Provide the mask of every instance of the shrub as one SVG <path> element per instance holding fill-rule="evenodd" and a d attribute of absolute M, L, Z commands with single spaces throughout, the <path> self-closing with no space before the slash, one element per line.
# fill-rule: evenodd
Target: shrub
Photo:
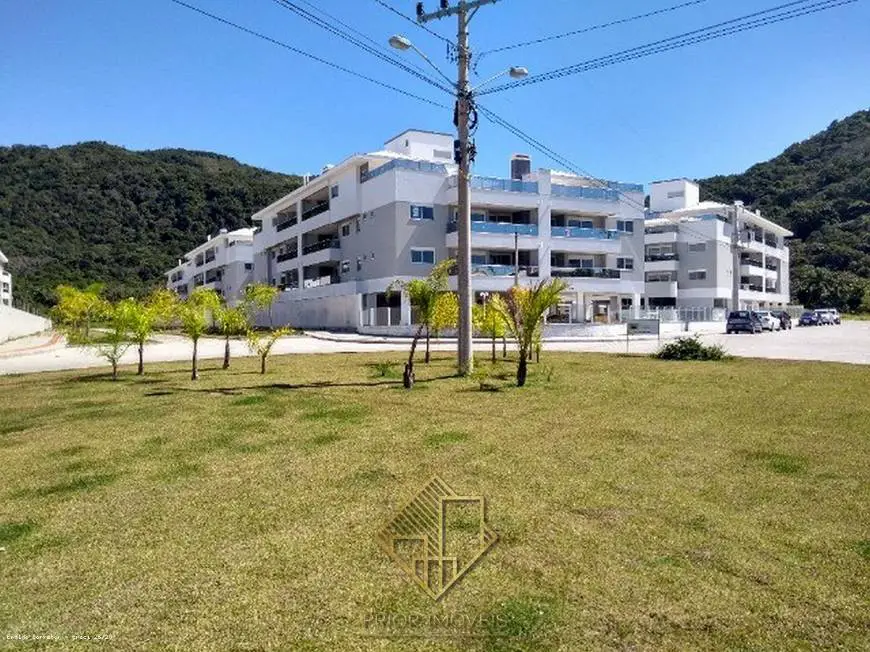
<path fill-rule="evenodd" d="M 704 345 L 697 336 L 689 337 L 682 337 L 661 347 L 659 351 L 653 354 L 653 357 L 664 360 L 690 360 L 713 361 L 723 360 L 727 357 L 723 348 L 717 345 Z"/>

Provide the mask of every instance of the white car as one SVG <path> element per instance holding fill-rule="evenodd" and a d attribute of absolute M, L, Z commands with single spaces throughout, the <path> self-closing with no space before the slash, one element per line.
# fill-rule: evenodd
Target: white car
<path fill-rule="evenodd" d="M 762 321 L 762 329 L 772 331 L 777 330 L 777 331 L 781 329 L 781 320 L 773 315 L 771 311 L 756 311 L 756 313 Z"/>
<path fill-rule="evenodd" d="M 833 325 L 837 322 L 834 315 L 830 309 L 817 309 L 813 312 L 815 312 L 819 319 L 819 325 Z M 839 315 L 836 317 L 839 318 Z"/>
<path fill-rule="evenodd" d="M 819 323 L 831 325 L 834 324 L 839 325 L 841 322 L 841 318 L 838 310 L 834 308 L 828 309 L 818 309 L 814 311 L 819 317 Z"/>

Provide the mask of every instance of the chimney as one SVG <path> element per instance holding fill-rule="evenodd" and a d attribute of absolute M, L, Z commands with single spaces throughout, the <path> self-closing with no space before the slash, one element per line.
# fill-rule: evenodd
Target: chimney
<path fill-rule="evenodd" d="M 511 159 L 511 179 L 516 180 L 522 180 L 524 176 L 531 173 L 531 161 L 529 156 L 524 154 L 514 154 Z"/>

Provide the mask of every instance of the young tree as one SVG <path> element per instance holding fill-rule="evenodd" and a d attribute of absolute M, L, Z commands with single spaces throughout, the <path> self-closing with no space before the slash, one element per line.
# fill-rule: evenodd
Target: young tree
<path fill-rule="evenodd" d="M 121 358 L 133 343 L 131 339 L 132 329 L 136 319 L 136 302 L 132 299 L 122 300 L 119 304 L 105 306 L 101 315 L 107 328 L 100 335 L 95 345 L 98 353 L 109 361 L 112 367 L 112 381 L 118 381 L 118 366 Z"/>
<path fill-rule="evenodd" d="M 273 346 L 280 337 L 291 334 L 292 330 L 285 327 L 272 330 L 265 334 L 252 329 L 248 331 L 247 335 L 248 345 L 252 352 L 256 353 L 260 359 L 260 374 L 266 374 L 266 362 Z"/>
<path fill-rule="evenodd" d="M 206 332 L 215 313 L 220 309 L 221 303 L 219 295 L 212 289 L 197 287 L 184 302 L 179 302 L 176 313 L 180 322 L 182 331 L 191 339 L 193 344 L 191 380 L 197 380 L 199 376 L 198 371 L 198 340 Z"/>
<path fill-rule="evenodd" d="M 251 319 L 253 320 L 257 311 L 268 311 L 270 328 L 273 326 L 272 311 L 272 307 L 279 294 L 279 290 L 277 287 L 262 283 L 257 283 L 245 286 L 244 293 L 243 304 L 251 314 Z"/>
<path fill-rule="evenodd" d="M 155 291 L 144 300 L 126 299 L 122 303 L 126 312 L 132 339 L 136 343 L 138 352 L 138 366 L 137 375 L 144 375 L 144 345 L 153 334 L 159 325 L 166 323 L 171 317 L 176 305 L 176 296 L 173 292 L 164 289 Z"/>
<path fill-rule="evenodd" d="M 426 338 L 425 361 L 426 365 L 430 363 L 430 333 L 438 338 L 440 331 L 457 327 L 459 316 L 459 309 L 458 296 L 452 292 L 447 292 L 440 295 L 436 298 L 430 325 L 426 328 Z"/>
<path fill-rule="evenodd" d="M 532 287 L 513 286 L 503 297 L 495 296 L 491 301 L 493 308 L 502 315 L 511 336 L 515 339 L 519 353 L 519 359 L 517 373 L 517 387 L 523 387 L 526 381 L 528 360 L 532 352 L 541 323 L 547 310 L 558 305 L 561 295 L 568 287 L 566 283 L 560 279 L 543 280 Z"/>
<path fill-rule="evenodd" d="M 403 384 L 405 388 L 412 388 L 414 381 L 414 354 L 419 341 L 425 330 L 427 342 L 427 363 L 428 361 L 428 346 L 429 336 L 438 305 L 438 298 L 449 293 L 449 275 L 456 262 L 452 259 L 445 259 L 434 266 L 426 279 L 415 279 L 405 282 L 397 281 L 390 285 L 388 292 L 398 289 L 407 294 L 412 308 L 416 312 L 419 325 L 412 340 L 408 361 L 405 365 L 403 375 Z"/>
<path fill-rule="evenodd" d="M 79 343 L 87 344 L 90 340 L 90 329 L 93 324 L 107 317 L 111 310 L 111 305 L 102 297 L 103 285 L 98 283 L 94 283 L 81 290 L 69 285 L 61 285 L 56 288 L 57 302 L 51 311 L 52 318 L 56 325 L 66 334 L 69 341 L 74 344 Z"/>
<path fill-rule="evenodd" d="M 225 339 L 225 344 L 223 364 L 223 369 L 228 369 L 230 365 L 230 341 L 231 337 L 246 336 L 250 329 L 249 318 L 248 313 L 243 306 L 230 307 L 226 305 L 222 305 L 216 314 L 216 322 L 221 332 Z"/>
<path fill-rule="evenodd" d="M 488 302 L 483 305 L 474 305 L 473 310 L 473 320 L 475 329 L 483 335 L 491 338 L 492 349 L 491 352 L 491 359 L 494 364 L 496 361 L 496 342 L 497 338 L 501 338 L 503 342 L 503 355 L 506 356 L 506 339 L 507 332 L 505 322 L 501 314 L 497 311 Z"/>

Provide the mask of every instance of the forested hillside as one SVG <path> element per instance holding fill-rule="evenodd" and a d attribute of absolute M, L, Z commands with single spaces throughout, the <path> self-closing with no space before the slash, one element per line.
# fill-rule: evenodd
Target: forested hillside
<path fill-rule="evenodd" d="M 766 217 L 794 231 L 796 237 L 792 242 L 792 299 L 809 306 L 832 305 L 856 311 L 864 299 L 870 300 L 870 111 L 860 111 L 845 119 L 832 123 L 825 131 L 792 146 L 770 161 L 753 166 L 743 174 L 717 177 L 700 181 L 708 196 L 729 201 L 739 199 L 761 210 Z"/>
<path fill-rule="evenodd" d="M 298 186 L 301 179 L 240 164 L 233 159 L 212 153 L 172 149 L 136 152 L 103 143 L 91 142 L 56 148 L 25 146 L 0 147 L 0 249 L 7 255 L 14 280 L 15 298 L 44 307 L 53 303 L 53 288 L 60 283 L 82 284 L 95 281 L 106 282 L 109 297 L 136 295 L 163 281 L 161 276 L 179 256 L 222 228 L 232 229 L 247 225 L 250 215 Z"/>

